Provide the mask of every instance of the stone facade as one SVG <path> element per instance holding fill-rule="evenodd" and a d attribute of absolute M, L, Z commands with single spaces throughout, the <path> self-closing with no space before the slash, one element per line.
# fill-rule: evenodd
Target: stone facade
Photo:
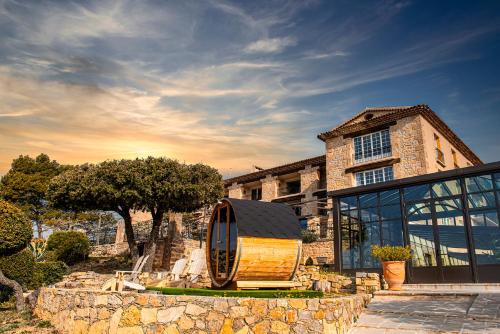
<path fill-rule="evenodd" d="M 265 178 L 261 180 L 262 186 L 262 200 L 264 201 L 268 201 L 268 202 L 278 197 L 279 181 L 277 177 L 273 177 L 269 175 Z"/>
<path fill-rule="evenodd" d="M 319 172 L 319 167 L 313 167 L 309 165 L 303 170 L 299 171 L 300 177 L 301 191 L 305 196 L 303 201 L 306 203 L 302 206 L 302 210 L 301 214 L 305 216 L 310 215 L 316 216 L 318 213 L 318 206 L 316 201 L 318 196 L 314 196 L 314 191 L 318 190 L 320 177 Z"/>
<path fill-rule="evenodd" d="M 157 333 L 171 334 L 184 333 L 262 334 L 273 333 L 289 334 L 322 333 L 347 333 L 371 298 L 368 294 L 335 298 L 309 299 L 265 299 L 188 296 L 173 296 L 150 294 L 141 294 L 129 292 L 119 293 L 86 290 L 41 288 L 34 312 L 41 319 L 50 321 L 56 329 L 62 333 L 142 334 Z"/>
<path fill-rule="evenodd" d="M 353 186 L 353 179 L 352 175 L 344 173 L 346 168 L 352 165 L 352 160 L 351 156 L 352 148 L 352 139 L 345 139 L 342 137 L 336 137 L 326 141 L 325 148 L 326 146 L 326 162 L 327 184 L 327 190 L 332 191 L 338 189 L 347 188 Z"/>

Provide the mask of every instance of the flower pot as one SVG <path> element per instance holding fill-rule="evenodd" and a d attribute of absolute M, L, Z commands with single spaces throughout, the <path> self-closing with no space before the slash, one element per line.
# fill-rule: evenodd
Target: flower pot
<path fill-rule="evenodd" d="M 405 279 L 405 261 L 383 261 L 383 275 L 385 279 L 389 286 L 389 290 L 400 291 L 402 288 L 403 283 Z"/>

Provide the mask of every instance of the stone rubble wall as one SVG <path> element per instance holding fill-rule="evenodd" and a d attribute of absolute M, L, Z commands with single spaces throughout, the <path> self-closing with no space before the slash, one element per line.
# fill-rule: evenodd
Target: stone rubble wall
<path fill-rule="evenodd" d="M 353 292 L 355 288 L 353 281 L 351 278 L 335 273 L 331 273 L 321 272 L 319 266 L 308 266 L 300 265 L 296 273 L 294 281 L 296 282 L 296 288 L 300 290 L 322 290 L 323 292 L 340 293 Z"/>
<path fill-rule="evenodd" d="M 372 294 L 377 291 L 381 290 L 381 279 L 379 273 L 374 273 L 356 272 L 356 293 L 365 294 Z"/>
<path fill-rule="evenodd" d="M 326 241 L 316 241 L 312 243 L 302 243 L 302 264 L 304 264 L 308 257 L 312 258 L 314 264 L 317 264 L 317 257 L 327 257 L 327 264 L 334 264 L 333 242 L 331 239 Z"/>
<path fill-rule="evenodd" d="M 41 319 L 50 321 L 60 333 L 86 333 L 131 334 L 164 333 L 172 334 L 181 333 L 265 334 L 270 333 L 300 334 L 311 333 L 347 333 L 370 300 L 370 295 L 356 295 L 345 297 L 317 299 L 266 299 L 187 296 L 173 296 L 128 292 L 122 293 L 69 289 L 41 288 L 34 313 Z"/>
<path fill-rule="evenodd" d="M 129 251 L 127 242 L 121 242 L 119 243 L 108 244 L 100 245 L 96 246 L 96 245 L 91 247 L 89 257 L 111 257 L 127 255 Z"/>

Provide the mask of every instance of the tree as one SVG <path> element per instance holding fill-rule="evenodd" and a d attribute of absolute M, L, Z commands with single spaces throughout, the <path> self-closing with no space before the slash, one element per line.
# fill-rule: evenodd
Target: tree
<path fill-rule="evenodd" d="M 73 168 L 54 178 L 48 188 L 48 199 L 54 207 L 73 212 L 80 212 L 90 210 L 113 211 L 119 214 L 124 219 L 125 231 L 131 255 L 134 259 L 138 254 L 138 249 L 135 241 L 132 224 L 131 211 L 136 208 L 139 202 L 139 195 L 136 189 L 136 174 L 137 164 L 135 160 L 113 160 L 94 165 L 88 164 Z"/>
<path fill-rule="evenodd" d="M 43 230 L 43 226 L 42 217 L 48 209 L 46 197 L 46 192 L 51 179 L 66 169 L 67 167 L 61 165 L 55 161 L 50 159 L 48 155 L 44 154 L 40 154 L 34 159 L 28 156 L 20 156 L 12 162 L 11 168 L 6 175 L 3 176 L 0 182 L 0 195 L 6 200 L 16 204 L 22 209 L 35 224 L 37 228 L 37 236 L 42 238 Z"/>
<path fill-rule="evenodd" d="M 149 254 L 150 258 L 144 269 L 148 271 L 152 269 L 153 256 L 151 256 L 154 251 L 164 215 L 169 212 L 191 212 L 199 209 L 208 204 L 213 204 L 222 196 L 224 191 L 222 177 L 217 170 L 209 166 L 201 164 L 187 165 L 171 159 L 149 157 L 144 160 L 139 160 L 137 185 L 140 201 L 138 209 L 147 210 L 151 213 L 153 224 L 145 249 L 145 254 Z"/>
<path fill-rule="evenodd" d="M 31 223 L 27 216 L 17 207 L 5 201 L 0 200 L 0 257 L 11 256 L 25 249 L 32 237 L 32 228 Z M 22 287 L 17 281 L 5 277 L 1 269 L 0 271 L 0 284 L 7 286 L 13 289 L 16 299 L 16 309 L 21 312 L 25 306 Z"/>

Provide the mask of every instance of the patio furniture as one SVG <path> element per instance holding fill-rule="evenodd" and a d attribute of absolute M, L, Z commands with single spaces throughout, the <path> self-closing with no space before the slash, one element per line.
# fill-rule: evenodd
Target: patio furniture
<path fill-rule="evenodd" d="M 139 283 L 139 277 L 142 272 L 144 266 L 149 258 L 149 255 L 139 257 L 134 267 L 131 271 L 115 271 L 115 277 L 109 280 L 103 285 L 102 290 L 121 291 L 125 288 L 128 288 L 136 290 L 145 290 L 145 287 Z"/>

